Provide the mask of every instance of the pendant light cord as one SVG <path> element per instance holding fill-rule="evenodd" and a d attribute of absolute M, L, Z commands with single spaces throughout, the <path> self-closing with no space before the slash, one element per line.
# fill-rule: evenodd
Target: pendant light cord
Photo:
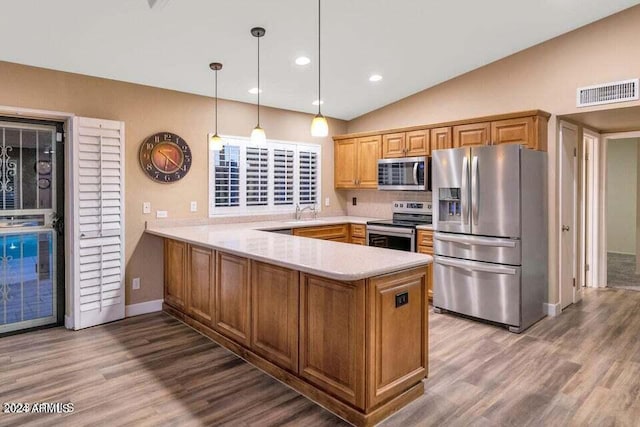
<path fill-rule="evenodd" d="M 215 70 L 215 135 L 217 135 L 218 119 L 218 105 L 217 82 L 217 78 L 218 70 Z"/>
<path fill-rule="evenodd" d="M 321 102 L 322 104 L 321 95 L 321 0 L 318 0 L 318 114 L 321 114 Z"/>
<path fill-rule="evenodd" d="M 257 124 L 259 128 L 260 124 L 260 37 L 257 37 L 258 42 L 257 46 L 258 46 L 257 50 L 259 51 L 257 53 L 258 75 L 257 106 L 257 113 L 258 122 Z"/>

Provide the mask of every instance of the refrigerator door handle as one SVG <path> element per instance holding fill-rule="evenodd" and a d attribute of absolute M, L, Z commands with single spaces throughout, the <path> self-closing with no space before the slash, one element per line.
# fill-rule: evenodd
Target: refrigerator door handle
<path fill-rule="evenodd" d="M 468 189 L 468 158 L 466 155 L 463 160 L 462 170 L 461 185 L 461 193 L 460 197 L 463 223 L 465 225 L 469 223 L 469 213 L 468 202 L 469 198 Z"/>
<path fill-rule="evenodd" d="M 457 243 L 470 246 L 474 245 L 481 246 L 515 248 L 517 244 L 516 240 L 508 239 L 504 239 L 488 238 L 465 236 L 464 237 L 452 235 L 447 235 L 439 233 L 436 233 L 434 237 L 436 240 Z"/>
<path fill-rule="evenodd" d="M 479 200 L 479 190 L 478 161 L 478 157 L 474 155 L 472 162 L 471 184 L 472 212 L 473 225 L 478 225 Z"/>
<path fill-rule="evenodd" d="M 413 168 L 413 177 L 414 183 L 415 185 L 419 185 L 418 180 L 418 172 L 419 162 L 415 162 Z"/>
<path fill-rule="evenodd" d="M 517 275 L 517 269 L 504 266 L 482 265 L 472 262 L 455 259 L 445 259 L 441 257 L 436 256 L 434 259 L 435 263 L 456 268 L 462 269 L 473 272 L 474 271 L 484 272 L 497 274 L 512 275 Z"/>

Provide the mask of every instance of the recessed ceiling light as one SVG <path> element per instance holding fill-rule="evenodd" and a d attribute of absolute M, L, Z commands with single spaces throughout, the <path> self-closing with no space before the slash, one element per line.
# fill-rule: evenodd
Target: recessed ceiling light
<path fill-rule="evenodd" d="M 374 74 L 369 77 L 369 81 L 373 82 L 377 82 L 381 80 L 382 80 L 383 77 L 381 75 L 377 74 Z"/>
<path fill-rule="evenodd" d="M 310 64 L 311 61 L 310 58 L 309 58 L 305 56 L 301 56 L 297 58 L 296 57 L 295 62 L 296 64 L 302 66 Z"/>
<path fill-rule="evenodd" d="M 261 93 L 264 91 L 261 89 L 257 89 L 259 88 L 256 87 L 249 89 L 248 92 L 255 95 L 256 94 Z"/>
<path fill-rule="evenodd" d="M 322 100 L 315 100 L 311 103 L 315 106 L 322 105 L 324 104 L 324 101 Z"/>

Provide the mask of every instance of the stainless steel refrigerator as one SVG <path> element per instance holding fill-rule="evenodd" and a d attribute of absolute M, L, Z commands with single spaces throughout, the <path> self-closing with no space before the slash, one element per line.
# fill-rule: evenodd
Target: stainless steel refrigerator
<path fill-rule="evenodd" d="M 544 317 L 543 306 L 547 299 L 547 180 L 546 153 L 528 149 L 516 144 L 437 150 L 433 152 L 432 169 L 434 243 L 434 291 L 433 304 L 436 312 L 449 311 L 505 325 L 513 332 L 521 332 Z"/>

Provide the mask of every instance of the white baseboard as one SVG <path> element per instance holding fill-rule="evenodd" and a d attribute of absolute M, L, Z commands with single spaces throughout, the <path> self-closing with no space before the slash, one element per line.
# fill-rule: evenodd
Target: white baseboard
<path fill-rule="evenodd" d="M 634 253 L 618 251 L 608 250 L 607 253 L 617 254 L 622 255 L 631 255 L 635 256 L 636 254 Z"/>
<path fill-rule="evenodd" d="M 163 299 L 159 299 L 136 304 L 126 305 L 125 308 L 125 317 L 130 317 L 150 313 L 157 312 L 162 310 Z"/>
<path fill-rule="evenodd" d="M 74 329 L 74 325 L 73 316 L 65 315 L 64 318 L 64 325 L 66 329 L 72 330 Z"/>
<path fill-rule="evenodd" d="M 543 303 L 543 309 L 545 313 L 546 314 L 551 317 L 555 317 L 559 315 L 562 311 L 560 303 L 553 304 L 547 303 Z"/>

